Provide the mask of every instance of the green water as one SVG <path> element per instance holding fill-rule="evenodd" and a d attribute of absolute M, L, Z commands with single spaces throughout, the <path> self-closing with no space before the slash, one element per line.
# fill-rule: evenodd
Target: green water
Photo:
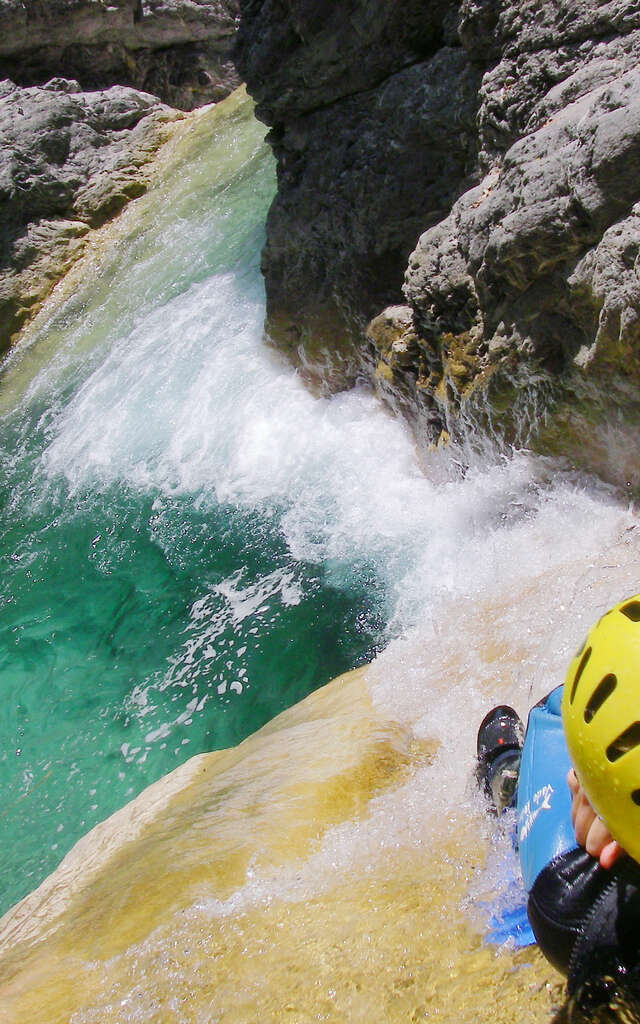
<path fill-rule="evenodd" d="M 372 656 L 382 629 L 383 590 L 367 558 L 337 556 L 318 540 L 331 518 L 332 498 L 316 491 L 318 455 L 307 474 L 271 452 L 279 429 L 270 419 L 283 372 L 261 346 L 263 299 L 258 264 L 266 211 L 275 186 L 272 162 L 247 103 L 189 138 L 152 195 L 140 201 L 140 215 L 51 322 L 5 363 L 0 385 L 1 440 L 0 445 L 0 776 L 2 787 L 0 866 L 2 912 L 37 885 L 81 835 L 151 783 L 196 753 L 235 744 L 284 708 L 334 676 Z M 306 493 L 317 519 L 304 527 L 305 545 L 292 543 L 283 522 Z M 309 402 L 293 389 L 289 402 Z"/>

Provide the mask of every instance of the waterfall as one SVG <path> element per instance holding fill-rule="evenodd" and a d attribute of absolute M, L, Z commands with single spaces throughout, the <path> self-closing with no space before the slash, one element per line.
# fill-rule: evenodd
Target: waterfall
<path fill-rule="evenodd" d="M 462 452 L 453 446 L 431 453 L 364 386 L 329 398 L 312 396 L 290 366 L 262 343 L 264 300 L 259 265 L 264 218 L 274 187 L 272 162 L 248 103 L 236 99 L 219 112 L 202 116 L 182 139 L 154 189 L 129 210 L 91 264 L 5 361 L 1 386 L 2 742 L 5 805 L 0 866 L 8 885 L 3 910 L 36 886 L 81 835 L 161 776 L 198 752 L 232 746 L 318 686 L 379 654 L 367 677 L 374 705 L 427 746 L 439 743 L 403 789 L 374 800 L 366 827 L 356 818 L 328 836 L 305 871 L 245 883 L 232 905 L 248 907 L 281 893 L 312 895 L 318 879 L 356 862 L 373 864 L 384 849 L 405 842 L 417 850 L 434 841 L 443 821 L 474 813 L 468 782 L 476 723 L 492 701 L 511 699 L 522 711 L 557 681 L 593 616 L 633 587 L 638 563 L 635 514 L 606 486 L 529 452 L 488 449 L 461 468 Z M 228 913 L 224 900 L 206 905 L 208 915 Z"/>

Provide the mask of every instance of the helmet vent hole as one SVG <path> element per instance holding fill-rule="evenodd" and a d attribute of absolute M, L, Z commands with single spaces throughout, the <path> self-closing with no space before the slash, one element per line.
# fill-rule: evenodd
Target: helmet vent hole
<path fill-rule="evenodd" d="M 587 704 L 584 711 L 584 721 L 587 723 L 591 722 L 594 716 L 614 691 L 617 685 L 617 677 L 613 674 L 608 674 L 603 678 L 594 691 Z"/>
<path fill-rule="evenodd" d="M 573 682 L 570 695 L 570 702 L 573 703 L 578 685 L 580 679 L 592 653 L 592 648 L 588 647 L 583 654 L 577 669 Z"/>
<path fill-rule="evenodd" d="M 639 806 L 640 806 L 640 789 L 635 789 L 631 794 L 631 798 L 634 803 Z"/>
<path fill-rule="evenodd" d="M 640 601 L 631 601 L 619 609 L 623 614 L 633 622 L 640 622 Z"/>
<path fill-rule="evenodd" d="M 614 762 L 626 754 L 640 745 L 640 722 L 636 721 L 626 729 L 607 747 L 606 756 L 610 762 Z"/>

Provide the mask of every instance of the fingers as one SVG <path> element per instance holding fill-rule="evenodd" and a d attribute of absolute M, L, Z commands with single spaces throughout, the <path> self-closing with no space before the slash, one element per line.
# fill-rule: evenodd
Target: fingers
<path fill-rule="evenodd" d="M 573 797 L 576 794 L 580 787 L 578 779 L 574 769 L 570 768 L 567 774 L 566 780 Z"/>
<path fill-rule="evenodd" d="M 604 868 L 608 870 L 613 866 L 618 859 L 624 855 L 624 849 L 614 840 L 613 840 L 605 845 L 600 853 L 599 858 L 600 865 Z"/>
<path fill-rule="evenodd" d="M 596 820 L 596 814 L 588 801 L 581 788 L 578 789 L 573 796 L 571 810 L 571 818 L 574 829 L 576 840 L 578 844 L 586 848 L 587 840 L 590 830 Z"/>
<path fill-rule="evenodd" d="M 585 841 L 583 844 L 588 853 L 595 858 L 599 859 L 606 847 L 613 842 L 612 836 L 603 821 L 592 812 L 592 820 L 588 828 Z"/>
<path fill-rule="evenodd" d="M 612 837 L 608 829 L 600 817 L 595 813 L 581 787 L 575 771 L 571 768 L 567 775 L 567 783 L 572 795 L 571 818 L 577 843 L 586 849 L 588 853 L 599 861 L 603 868 L 608 869 L 623 855 L 624 851 Z"/>

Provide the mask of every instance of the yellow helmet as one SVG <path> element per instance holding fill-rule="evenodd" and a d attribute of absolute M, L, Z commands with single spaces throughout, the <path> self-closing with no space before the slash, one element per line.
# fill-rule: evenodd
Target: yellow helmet
<path fill-rule="evenodd" d="M 616 605 L 594 625 L 569 667 L 563 691 L 562 712 L 564 731 L 570 757 L 586 796 L 613 836 L 635 860 L 640 861 L 640 594 Z"/>

